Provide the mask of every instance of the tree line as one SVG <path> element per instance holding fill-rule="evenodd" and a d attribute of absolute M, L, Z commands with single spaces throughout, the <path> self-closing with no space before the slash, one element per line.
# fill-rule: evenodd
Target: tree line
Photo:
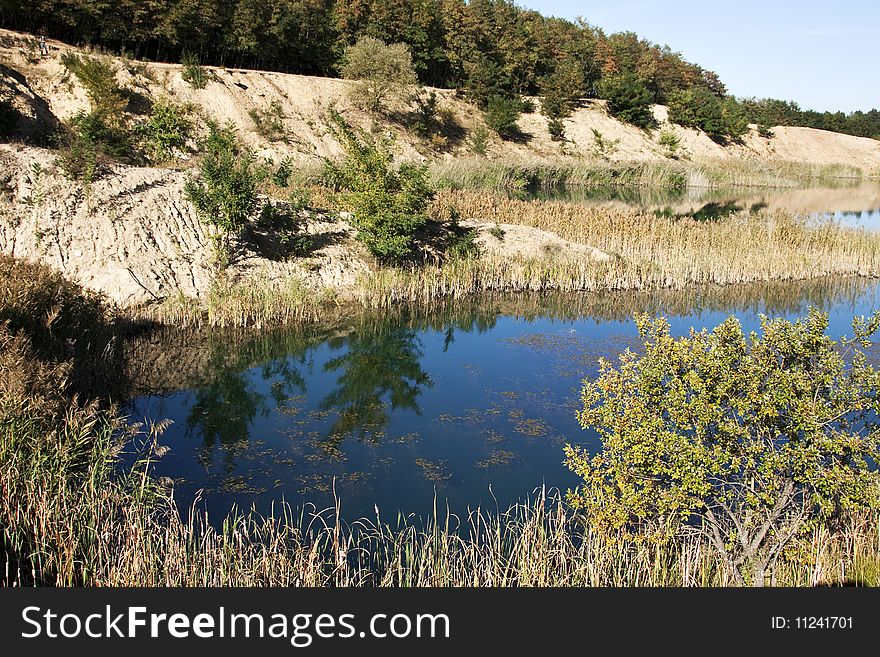
<path fill-rule="evenodd" d="M 460 89 L 485 109 L 490 104 L 504 112 L 503 101 L 525 95 L 550 96 L 547 117 L 558 122 L 572 111 L 572 98 L 603 98 L 610 101 L 611 111 L 641 127 L 652 127 L 652 118 L 646 108 L 652 103 L 679 105 L 682 123 L 708 128 L 710 135 L 721 140 L 740 137 L 748 121 L 768 125 L 804 125 L 865 136 L 880 136 L 880 119 L 876 110 L 851 114 L 804 112 L 793 103 L 771 100 L 734 101 L 717 74 L 683 58 L 681 54 L 627 32 L 609 34 L 585 21 L 547 17 L 507 0 L 151 0 L 119 0 L 111 4 L 100 0 L 0 0 L 0 22 L 4 27 L 38 33 L 77 44 L 91 44 L 142 59 L 178 62 L 186 55 L 198 58 L 203 64 L 272 70 L 313 75 L 337 76 L 343 68 L 345 49 L 366 36 L 388 44 L 401 43 L 408 46 L 420 84 Z"/>

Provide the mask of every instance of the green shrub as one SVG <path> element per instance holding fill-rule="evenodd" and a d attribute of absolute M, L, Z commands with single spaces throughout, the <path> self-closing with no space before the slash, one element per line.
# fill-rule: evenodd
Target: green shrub
<path fill-rule="evenodd" d="M 666 149 L 666 155 L 671 158 L 675 158 L 680 145 L 680 139 L 673 131 L 664 129 L 660 133 L 658 139 L 658 144 Z"/>
<path fill-rule="evenodd" d="M 653 115 L 651 108 L 653 101 L 653 95 L 640 78 L 632 73 L 603 77 L 598 86 L 599 97 L 607 101 L 609 113 L 616 118 L 644 129 L 649 129 L 656 126 L 656 120 Z"/>
<path fill-rule="evenodd" d="M 270 142 L 281 141 L 287 141 L 288 137 L 286 129 L 284 125 L 284 114 L 282 106 L 280 102 L 276 100 L 271 102 L 267 107 L 261 109 L 253 108 L 249 111 L 249 115 L 254 123 L 257 133 Z"/>
<path fill-rule="evenodd" d="M 757 131 L 759 136 L 766 139 L 771 139 L 775 136 L 773 132 L 767 125 L 763 124 L 759 124 L 757 127 Z"/>
<path fill-rule="evenodd" d="M 204 89 L 209 81 L 214 78 L 213 74 L 200 64 L 200 61 L 197 54 L 188 52 L 183 55 L 181 61 L 183 68 L 181 75 L 182 79 L 195 89 Z"/>
<path fill-rule="evenodd" d="M 281 162 L 275 171 L 271 174 L 270 179 L 273 184 L 282 188 L 287 188 L 290 183 L 290 178 L 293 172 L 293 160 L 289 157 L 285 157 Z"/>
<path fill-rule="evenodd" d="M 185 148 L 192 127 L 184 109 L 168 100 L 163 99 L 154 103 L 149 118 L 142 128 L 142 132 L 147 142 L 147 146 L 154 160 L 163 161 L 172 158 L 175 154 Z"/>
<path fill-rule="evenodd" d="M 440 128 L 440 124 L 438 118 L 438 98 L 435 91 L 431 91 L 426 94 L 420 94 L 414 97 L 415 108 L 412 114 L 412 118 L 410 122 L 410 128 L 414 134 L 423 139 L 429 138 L 439 132 Z"/>
<path fill-rule="evenodd" d="M 581 65 L 573 59 L 565 59 L 557 64 L 552 74 L 547 77 L 542 81 L 541 90 L 543 97 L 541 106 L 542 112 L 548 119 L 548 128 L 551 138 L 556 141 L 565 141 L 564 127 L 562 120 L 572 114 L 583 91 L 584 83 L 584 77 Z"/>
<path fill-rule="evenodd" d="M 613 154 L 616 151 L 620 141 L 619 139 L 606 139 L 601 131 L 595 128 L 591 128 L 593 139 L 593 155 L 602 158 L 606 158 Z"/>
<path fill-rule="evenodd" d="M 487 130 L 484 126 L 480 125 L 471 130 L 468 136 L 468 145 L 472 153 L 482 156 L 485 156 L 488 151 L 490 136 L 489 130 Z"/>
<path fill-rule="evenodd" d="M 497 95 L 490 96 L 486 101 L 485 118 L 488 125 L 493 130 L 503 139 L 513 139 L 519 136 L 517 121 L 520 115 L 522 105 L 520 99 L 511 96 Z"/>
<path fill-rule="evenodd" d="M 343 147 L 347 156 L 341 166 L 327 161 L 327 178 L 344 190 L 343 204 L 353 215 L 353 221 L 358 231 L 358 237 L 378 259 L 388 262 L 398 261 L 410 255 L 415 235 L 425 225 L 427 204 L 434 197 L 434 191 L 429 183 L 426 166 L 405 163 L 394 168 L 390 139 L 376 138 L 365 131 L 348 125 L 339 113 L 332 109 L 329 124 L 330 130 Z"/>
<path fill-rule="evenodd" d="M 81 56 L 71 52 L 64 52 L 60 58 L 61 62 L 67 70 L 74 74 L 85 89 L 93 111 L 119 122 L 128 105 L 129 93 L 118 84 L 116 66 L 107 58 L 92 57 L 84 55 Z"/>
<path fill-rule="evenodd" d="M 880 375 L 863 351 L 880 324 L 880 311 L 869 320 L 858 318 L 853 322 L 854 338 L 835 341 L 826 335 L 828 316 L 812 309 L 807 317 L 795 321 L 762 319 L 762 333 L 745 334 L 734 316 L 714 329 L 675 339 L 666 320 L 637 317 L 644 355 L 628 349 L 616 364 L 602 360 L 599 379 L 584 383 L 580 426 L 597 430 L 604 444 L 595 456 L 582 448 L 566 447 L 567 463 L 585 482 L 568 497 L 595 528 L 613 535 L 664 541 L 686 531 L 701 533 L 738 583 L 762 584 L 768 570 L 788 544 L 806 530 L 846 518 L 846 513 L 878 508 L 880 490 L 875 464 L 880 456 L 877 440 Z"/>
<path fill-rule="evenodd" d="M 94 181 L 97 175 L 98 163 L 98 150 L 94 143 L 75 131 L 67 130 L 62 137 L 56 162 L 67 178 L 81 182 L 87 185 Z"/>
<path fill-rule="evenodd" d="M 389 100 L 401 100 L 418 82 L 408 45 L 397 43 L 387 45 L 380 40 L 372 37 L 361 37 L 356 43 L 345 48 L 343 59 L 342 74 L 344 78 L 357 81 L 350 94 L 352 101 L 362 109 L 373 112 L 382 112 Z"/>
<path fill-rule="evenodd" d="M 669 120 L 686 127 L 703 130 L 711 139 L 721 142 L 738 138 L 747 131 L 748 125 L 744 111 L 733 98 L 720 98 L 704 87 L 692 87 L 685 90 L 672 93 L 669 98 Z"/>
<path fill-rule="evenodd" d="M 217 227 L 220 231 L 224 247 L 229 236 L 238 235 L 257 208 L 257 188 L 262 176 L 255 166 L 256 158 L 252 152 L 240 146 L 233 125 L 222 127 L 213 122 L 209 122 L 209 135 L 200 143 L 203 154 L 199 167 L 199 177 L 189 179 L 185 186 L 185 195 L 194 206 L 199 216 L 204 222 Z"/>

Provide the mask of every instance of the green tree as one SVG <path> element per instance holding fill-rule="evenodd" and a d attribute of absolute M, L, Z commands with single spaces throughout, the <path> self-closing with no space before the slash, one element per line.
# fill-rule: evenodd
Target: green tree
<path fill-rule="evenodd" d="M 183 108 L 166 99 L 160 99 L 153 104 L 149 118 L 142 128 L 142 132 L 147 142 L 147 146 L 153 158 L 158 161 L 164 161 L 174 157 L 175 153 L 184 149 L 191 130 L 191 123 L 188 119 Z"/>
<path fill-rule="evenodd" d="M 653 96 L 640 78 L 631 72 L 622 74 L 603 77 L 598 86 L 599 96 L 607 101 L 609 113 L 619 119 L 644 129 L 652 128 L 657 124 L 652 112 Z"/>
<path fill-rule="evenodd" d="M 551 75 L 546 78 L 541 85 L 541 92 L 543 96 L 541 104 L 541 111 L 549 119 L 551 127 L 551 136 L 556 140 L 564 140 L 564 132 L 561 121 L 571 115 L 577 105 L 578 99 L 583 95 L 584 77 L 582 67 L 574 59 L 568 58 L 558 63 Z"/>
<path fill-rule="evenodd" d="M 874 463 L 879 455 L 878 426 L 880 375 L 868 362 L 863 350 L 880 324 L 880 311 L 869 320 L 860 317 L 853 321 L 854 337 L 837 342 L 826 335 L 828 316 L 812 309 L 807 317 L 795 321 L 762 319 L 762 334 L 745 335 L 733 316 L 711 331 L 692 332 L 688 337 L 674 338 L 665 319 L 636 318 L 645 354 L 622 353 L 618 368 L 603 360 L 598 380 L 585 382 L 578 419 L 583 428 L 596 428 L 604 444 L 594 457 L 581 448 L 566 446 L 567 465 L 585 480 L 583 487 L 569 493 L 570 500 L 599 530 L 662 541 L 686 530 L 702 532 L 738 582 L 761 586 L 783 549 L 806 529 L 834 521 L 846 513 L 877 507 L 880 491 Z"/>
<path fill-rule="evenodd" d="M 414 236 L 427 222 L 426 207 L 435 194 L 429 182 L 426 166 L 407 163 L 394 167 L 391 139 L 376 138 L 363 130 L 350 126 L 337 111 L 331 110 L 329 126 L 332 133 L 345 150 L 347 157 L 341 165 L 326 162 L 327 177 L 344 190 L 343 202 L 353 214 L 353 220 L 358 232 L 358 237 L 378 259 L 391 262 L 405 258 L 411 253 Z"/>
<path fill-rule="evenodd" d="M 669 100 L 669 120 L 684 126 L 702 130 L 712 139 L 723 143 L 729 139 L 737 139 L 748 130 L 748 121 L 742 107 L 732 97 L 720 98 L 705 87 L 694 87 L 671 94 Z"/>
<path fill-rule="evenodd" d="M 213 122 L 209 122 L 209 134 L 201 144 L 203 154 L 199 167 L 199 176 L 188 180 L 185 186 L 185 195 L 194 206 L 199 216 L 205 222 L 220 229 L 220 245 L 225 253 L 228 248 L 229 237 L 239 234 L 257 208 L 257 189 L 262 174 L 255 166 L 256 159 L 251 151 L 240 146 L 232 124 L 222 127 Z"/>
<path fill-rule="evenodd" d="M 351 94 L 352 100 L 363 109 L 374 112 L 383 111 L 388 100 L 404 98 L 417 84 L 417 79 L 408 47 L 404 44 L 398 43 L 387 45 L 381 41 L 372 37 L 362 37 L 353 45 L 345 49 L 342 71 L 344 78 L 358 81 Z"/>
<path fill-rule="evenodd" d="M 487 123 L 502 139 L 515 139 L 520 133 L 517 122 L 521 113 L 522 103 L 519 98 L 502 95 L 493 95 L 488 98 L 484 115 Z"/>

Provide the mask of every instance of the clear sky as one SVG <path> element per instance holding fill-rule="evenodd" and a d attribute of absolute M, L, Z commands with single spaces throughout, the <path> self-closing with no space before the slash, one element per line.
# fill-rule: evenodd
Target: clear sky
<path fill-rule="evenodd" d="M 515 0 L 519 5 L 538 10 L 543 14 L 573 19 L 578 16 L 610 33 L 620 31 L 634 31 L 642 37 L 682 53 L 685 58 L 719 74 L 731 93 L 737 96 L 773 97 L 796 101 L 803 109 L 855 111 L 880 107 L 880 0 Z"/>

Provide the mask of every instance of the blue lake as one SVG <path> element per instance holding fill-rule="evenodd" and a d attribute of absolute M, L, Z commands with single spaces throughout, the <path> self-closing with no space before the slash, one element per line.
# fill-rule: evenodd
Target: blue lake
<path fill-rule="evenodd" d="M 823 279 L 810 282 L 700 288 L 682 292 L 618 293 L 484 298 L 427 311 L 360 317 L 331 325 L 257 333 L 171 333 L 147 339 L 132 352 L 140 370 L 140 395 L 129 404 L 131 419 L 172 420 L 159 442 L 171 450 L 155 465 L 155 475 L 173 478 L 178 503 L 185 511 L 197 497 L 216 520 L 235 506 L 265 512 L 282 499 L 301 509 L 307 502 L 321 508 L 333 505 L 334 487 L 345 517 L 374 516 L 376 507 L 387 521 L 399 513 L 428 515 L 434 504 L 460 513 L 479 505 L 505 508 L 543 486 L 565 489 L 578 483 L 563 464 L 562 447 L 567 442 L 599 447 L 596 434 L 581 429 L 576 420 L 581 382 L 597 373 L 597 360 L 638 346 L 632 316 L 637 312 L 668 316 L 675 334 L 716 325 L 733 313 L 747 329 L 759 329 L 759 314 L 795 318 L 814 305 L 829 312 L 831 335 L 848 335 L 853 315 L 870 313 L 880 305 L 880 283 L 865 279 Z"/>

